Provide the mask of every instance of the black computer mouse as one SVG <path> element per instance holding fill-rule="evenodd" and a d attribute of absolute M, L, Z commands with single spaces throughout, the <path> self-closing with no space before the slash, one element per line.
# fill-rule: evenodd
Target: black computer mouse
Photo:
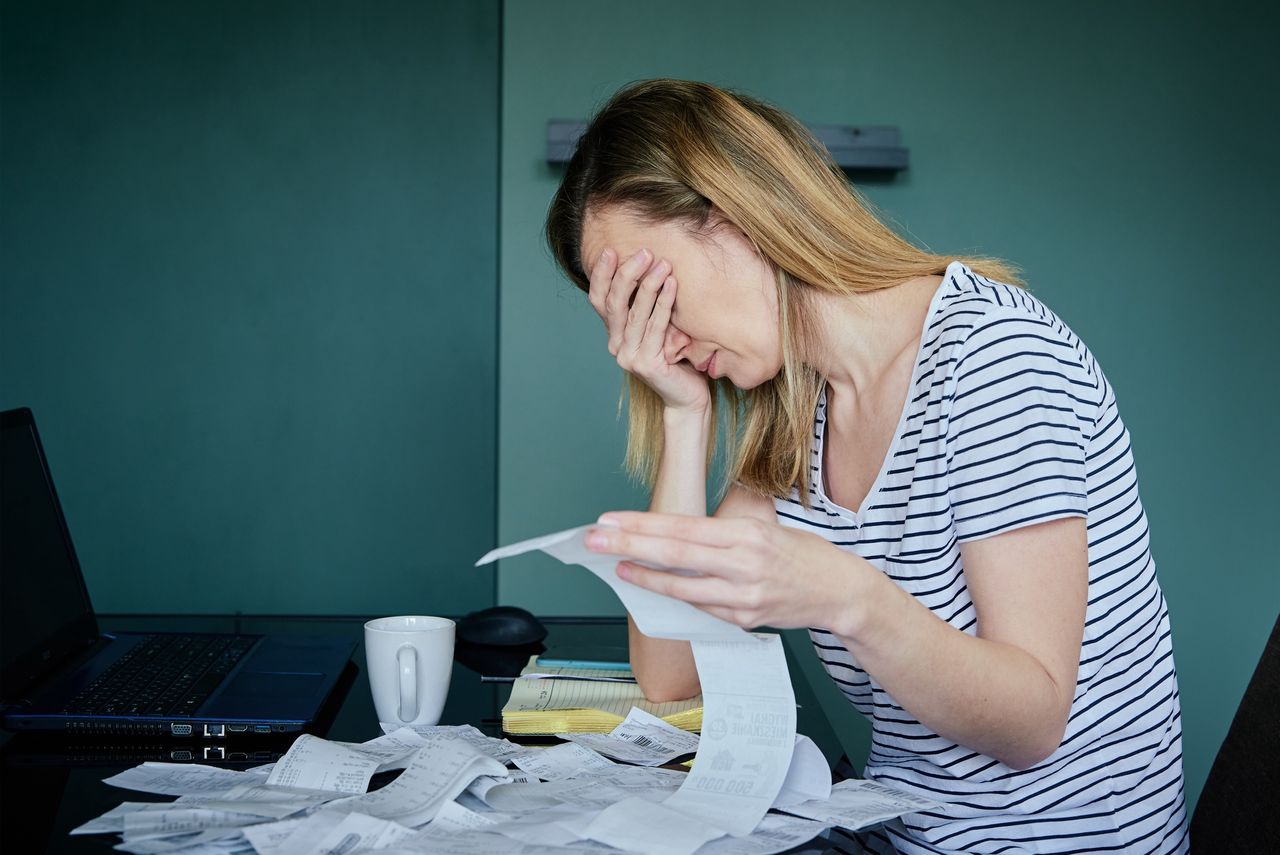
<path fill-rule="evenodd" d="M 547 630 L 535 616 L 523 608 L 512 606 L 496 606 L 477 611 L 464 616 L 457 622 L 456 633 L 459 640 L 467 643 L 492 646 L 518 646 L 535 644 L 547 636 Z"/>

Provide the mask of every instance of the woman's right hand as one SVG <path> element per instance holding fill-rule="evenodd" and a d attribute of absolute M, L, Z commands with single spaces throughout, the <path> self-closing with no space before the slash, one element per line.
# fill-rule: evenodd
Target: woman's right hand
<path fill-rule="evenodd" d="M 709 409 L 711 398 L 707 378 L 686 362 L 674 357 L 679 348 L 676 339 L 681 336 L 669 323 L 678 285 L 666 260 L 654 261 L 652 254 L 642 249 L 618 265 L 615 250 L 608 248 L 602 252 L 590 275 L 589 301 L 606 325 L 609 351 L 623 369 L 637 376 L 662 397 L 668 409 L 702 413 Z"/>

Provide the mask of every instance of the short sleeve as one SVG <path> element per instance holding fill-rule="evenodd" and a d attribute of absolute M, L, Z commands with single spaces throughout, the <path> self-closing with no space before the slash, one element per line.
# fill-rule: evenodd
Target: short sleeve
<path fill-rule="evenodd" d="M 949 496 L 959 542 L 994 536 L 1021 527 L 1070 516 L 1087 517 L 1086 450 L 1095 425 L 1097 385 L 1066 335 L 1046 321 L 1009 306 L 985 314 L 959 349 L 955 365 L 945 443 Z"/>

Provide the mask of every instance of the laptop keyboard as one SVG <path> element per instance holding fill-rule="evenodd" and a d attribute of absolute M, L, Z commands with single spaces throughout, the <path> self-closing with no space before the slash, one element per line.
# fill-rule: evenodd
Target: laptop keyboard
<path fill-rule="evenodd" d="M 259 636 L 217 635 L 177 635 L 165 634 L 148 636 L 133 648 L 69 702 L 64 712 L 71 715 L 156 716 L 191 717 L 257 641 Z"/>

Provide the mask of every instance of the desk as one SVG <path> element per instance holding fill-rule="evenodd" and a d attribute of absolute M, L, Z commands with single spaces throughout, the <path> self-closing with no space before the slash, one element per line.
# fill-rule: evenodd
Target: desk
<path fill-rule="evenodd" d="M 147 760 L 189 760 L 233 768 L 245 768 L 270 761 L 274 755 L 288 749 L 288 741 L 216 740 L 165 741 L 140 739 L 123 742 L 86 738 L 71 744 L 60 738 L 3 734 L 0 755 L 3 764 L 0 782 L 0 850 L 9 853 L 110 853 L 118 835 L 72 837 L 67 832 L 124 801 L 172 801 L 168 798 L 104 786 L 102 779 Z M 103 631 L 163 631 L 275 633 L 347 637 L 359 643 L 343 681 L 323 713 L 317 734 L 334 740 L 362 742 L 381 734 L 364 671 L 363 617 L 239 616 L 215 615 L 98 616 Z M 456 660 L 450 689 L 441 724 L 472 724 L 491 736 L 501 736 L 501 709 L 511 691 L 509 683 L 482 683 L 477 672 Z M 549 646 L 627 646 L 627 630 L 624 618 L 546 618 Z M 784 636 L 798 705 L 797 730 L 813 738 L 833 767 L 840 757 L 838 740 L 794 658 L 789 639 Z M 816 840 L 814 848 L 799 848 L 796 852 L 823 851 Z M 219 746 L 225 746 L 222 760 L 216 757 Z M 535 741 L 512 736 L 513 741 Z"/>

